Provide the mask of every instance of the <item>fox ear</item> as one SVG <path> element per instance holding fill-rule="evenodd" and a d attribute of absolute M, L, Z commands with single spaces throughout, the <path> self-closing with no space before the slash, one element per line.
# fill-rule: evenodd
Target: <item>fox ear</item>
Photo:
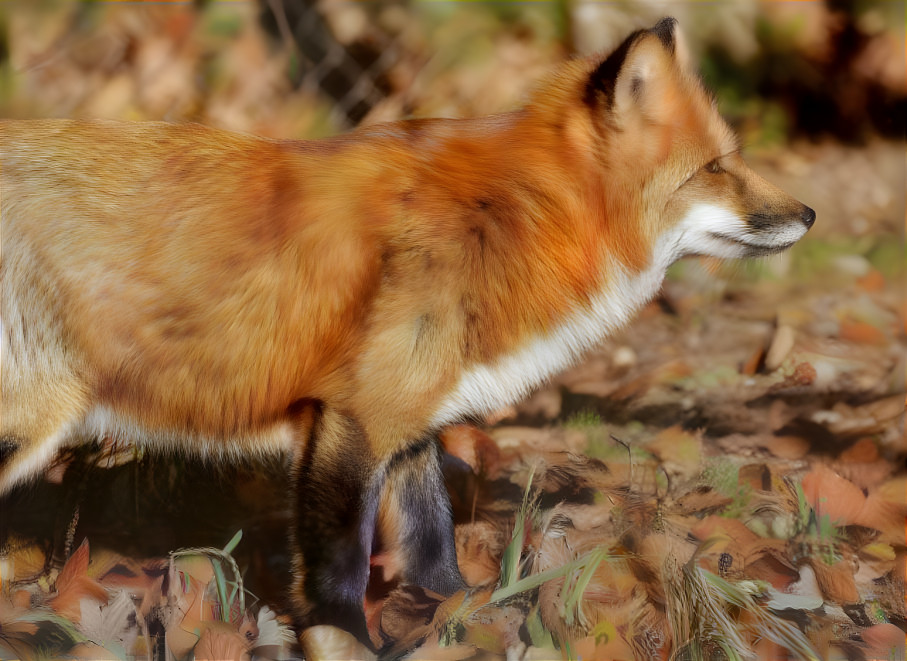
<path fill-rule="evenodd" d="M 688 53 L 685 45 L 680 37 L 676 19 L 664 18 L 650 30 L 641 30 L 632 34 L 593 71 L 587 84 L 586 99 L 588 103 L 604 102 L 607 112 L 619 127 L 634 111 L 655 120 L 669 105 L 664 103 L 675 68 L 683 71 L 688 65 Z"/>

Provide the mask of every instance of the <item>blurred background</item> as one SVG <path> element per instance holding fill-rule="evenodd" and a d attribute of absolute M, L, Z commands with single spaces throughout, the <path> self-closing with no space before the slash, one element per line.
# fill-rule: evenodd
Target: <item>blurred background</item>
<path fill-rule="evenodd" d="M 650 26 L 665 14 L 678 17 L 707 83 L 716 93 L 723 110 L 743 132 L 746 144 L 767 144 L 799 137 L 865 141 L 872 136 L 903 137 L 906 111 L 905 99 L 904 3 L 897 0 L 841 0 L 790 2 L 704 2 L 547 0 L 528 2 L 290 0 L 163 2 L 12 1 L 0 4 L 0 110 L 4 116 L 86 116 L 132 119 L 188 120 L 281 137 L 308 137 L 333 133 L 359 124 L 410 116 L 468 116 L 508 110 L 519 104 L 525 93 L 552 64 L 566 57 L 613 49 L 632 29 Z"/>

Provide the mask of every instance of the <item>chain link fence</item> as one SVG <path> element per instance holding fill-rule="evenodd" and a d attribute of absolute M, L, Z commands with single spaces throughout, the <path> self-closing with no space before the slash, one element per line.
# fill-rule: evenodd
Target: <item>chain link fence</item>
<path fill-rule="evenodd" d="M 294 85 L 309 93 L 321 93 L 332 101 L 332 120 L 341 127 L 355 126 L 380 103 L 396 91 L 393 86 L 391 72 L 405 55 L 393 34 L 374 19 L 375 7 L 369 8 L 360 6 L 318 2 L 314 0 L 263 0 L 262 23 L 267 30 L 291 47 L 291 77 Z M 387 11 L 388 5 L 378 9 Z M 401 5 L 394 5 L 405 12 Z"/>

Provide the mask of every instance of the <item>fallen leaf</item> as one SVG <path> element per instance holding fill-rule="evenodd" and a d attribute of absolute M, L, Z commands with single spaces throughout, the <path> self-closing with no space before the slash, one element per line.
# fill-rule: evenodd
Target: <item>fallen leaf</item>
<path fill-rule="evenodd" d="M 815 573 L 816 580 L 823 596 L 826 600 L 843 606 L 860 602 L 860 596 L 857 590 L 854 578 L 854 567 L 849 561 L 840 559 L 830 565 L 820 558 L 810 556 L 809 563 Z"/>
<path fill-rule="evenodd" d="M 194 661 L 243 661 L 248 658 L 249 641 L 238 631 L 211 627 L 206 627 L 193 651 Z"/>
<path fill-rule="evenodd" d="M 725 496 L 716 490 L 710 487 L 702 486 L 677 498 L 676 505 L 682 514 L 688 515 L 692 514 L 713 513 L 723 508 L 733 501 L 730 497 Z"/>
<path fill-rule="evenodd" d="M 800 459 L 807 455 L 811 447 L 811 443 L 807 440 L 799 436 L 783 435 L 766 437 L 763 443 L 764 447 L 772 454 L 778 458 L 792 460 Z"/>
<path fill-rule="evenodd" d="M 883 291 L 886 286 L 886 280 L 883 274 L 878 269 L 870 268 L 866 274 L 858 278 L 856 284 L 865 291 L 874 293 Z"/>
<path fill-rule="evenodd" d="M 500 572 L 500 562 L 501 554 L 506 544 L 504 533 L 500 526 L 486 521 L 477 521 L 473 523 L 463 524 L 456 527 L 457 553 L 458 564 L 461 574 L 468 585 L 475 586 L 488 585 L 493 583 L 498 579 Z"/>
<path fill-rule="evenodd" d="M 50 607 L 64 617 L 75 623 L 79 623 L 81 616 L 81 607 L 80 602 L 84 599 L 94 600 L 103 604 L 107 603 L 108 595 L 106 589 L 88 575 L 89 555 L 89 546 L 87 538 L 70 557 L 67 561 L 56 580 L 55 585 L 56 596 L 49 600 Z"/>
<path fill-rule="evenodd" d="M 658 457 L 664 465 L 665 469 L 672 473 L 689 476 L 699 471 L 702 463 L 702 436 L 685 431 L 679 426 L 675 425 L 659 432 L 656 437 L 646 444 L 646 449 Z"/>
<path fill-rule="evenodd" d="M 863 509 L 866 498 L 861 489 L 826 466 L 819 464 L 804 477 L 801 482 L 804 495 L 808 503 L 816 513 L 818 518 L 828 515 L 833 525 L 846 525 L 857 522 L 858 517 Z"/>
<path fill-rule="evenodd" d="M 772 476 L 769 468 L 766 464 L 761 463 L 757 464 L 748 464 L 740 467 L 738 473 L 738 484 L 741 486 L 747 486 L 753 490 L 762 491 L 770 491 L 772 487 Z"/>
<path fill-rule="evenodd" d="M 341 659 L 345 661 L 377 661 L 377 656 L 360 643 L 353 635 L 339 628 L 327 625 L 318 625 L 304 630 L 300 635 L 300 644 L 307 659 Z"/>
<path fill-rule="evenodd" d="M 844 450 L 839 457 L 842 462 L 851 463 L 867 463 L 876 461 L 879 457 L 878 447 L 873 439 L 865 437 L 860 439 L 850 447 Z"/>
<path fill-rule="evenodd" d="M 393 642 L 392 649 L 402 651 L 418 646 L 432 630 L 431 625 L 439 605 L 444 599 L 441 595 L 415 585 L 401 585 L 393 590 L 384 601 L 381 611 L 380 622 L 381 639 Z"/>
<path fill-rule="evenodd" d="M 484 474 L 490 479 L 495 479 L 500 469 L 501 452 L 494 440 L 486 433 L 473 425 L 464 425 L 446 427 L 440 435 L 440 439 L 446 452 L 461 459 L 469 465 L 476 474 Z"/>
<path fill-rule="evenodd" d="M 876 345 L 880 346 L 887 343 L 887 339 L 884 333 L 878 328 L 866 322 L 849 319 L 841 322 L 840 327 L 839 336 L 841 340 L 862 344 Z"/>
<path fill-rule="evenodd" d="M 861 633 L 861 637 L 868 647 L 865 659 L 905 659 L 905 634 L 902 629 L 891 623 L 879 623 L 865 629 Z"/>

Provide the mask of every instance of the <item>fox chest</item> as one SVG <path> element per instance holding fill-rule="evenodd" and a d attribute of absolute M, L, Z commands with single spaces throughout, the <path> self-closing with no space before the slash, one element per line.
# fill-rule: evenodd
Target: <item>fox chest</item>
<path fill-rule="evenodd" d="M 631 275 L 616 268 L 607 284 L 585 304 L 576 307 L 557 324 L 545 332 L 527 338 L 517 350 L 500 356 L 493 361 L 469 366 L 462 371 L 454 387 L 441 402 L 432 419 L 433 426 L 438 427 L 469 417 L 482 416 L 518 402 L 549 378 L 571 365 L 607 336 L 627 323 L 636 312 L 656 294 L 663 280 L 664 268 L 661 264 L 654 264 L 645 271 Z"/>

